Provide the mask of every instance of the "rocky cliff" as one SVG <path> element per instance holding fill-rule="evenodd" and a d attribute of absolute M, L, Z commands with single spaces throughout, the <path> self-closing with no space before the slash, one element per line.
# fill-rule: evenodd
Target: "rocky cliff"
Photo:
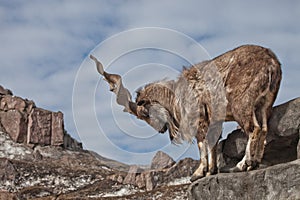
<path fill-rule="evenodd" d="M 191 184 L 189 179 L 199 162 L 188 158 L 176 162 L 163 152 L 157 152 L 148 168 L 137 166 L 129 166 L 103 157 L 93 152 L 82 149 L 80 143 L 73 139 L 64 129 L 62 113 L 49 111 L 36 107 L 33 101 L 14 96 L 12 92 L 0 86 L 0 199 L 300 199 L 300 145 L 299 141 L 300 107 L 300 98 L 296 99 L 275 107 L 269 124 L 270 130 L 268 134 L 263 162 L 259 169 L 248 172 L 238 173 L 221 173 L 201 179 Z M 218 166 L 223 169 L 229 168 L 237 163 L 244 154 L 247 138 L 241 130 L 237 129 L 218 145 Z"/>
<path fill-rule="evenodd" d="M 9 134 L 10 137 L 14 142 L 26 144 L 28 146 L 33 146 L 37 145 L 46 146 L 61 146 L 75 150 L 82 149 L 82 145 L 68 135 L 64 129 L 63 112 L 54 112 L 40 108 L 36 107 L 35 103 L 31 100 L 25 99 L 14 95 L 11 91 L 0 86 L 0 130 L 1 130 Z"/>

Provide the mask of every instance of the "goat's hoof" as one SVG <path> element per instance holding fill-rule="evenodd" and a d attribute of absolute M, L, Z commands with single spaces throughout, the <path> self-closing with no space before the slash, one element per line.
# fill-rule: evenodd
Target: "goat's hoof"
<path fill-rule="evenodd" d="M 217 173 L 213 172 L 207 172 L 206 175 L 207 176 L 213 175 Z"/>
<path fill-rule="evenodd" d="M 239 162 L 236 166 L 237 167 L 234 167 L 231 169 L 235 171 L 233 172 L 237 172 L 240 171 L 238 172 L 246 171 L 249 165 L 248 165 L 246 160 L 244 158 L 243 160 Z"/>
<path fill-rule="evenodd" d="M 243 160 L 239 162 L 236 166 L 237 169 L 235 170 L 244 171 L 249 171 L 255 169 L 257 169 L 258 165 L 259 167 L 259 163 L 258 161 L 250 160 L 244 160 L 243 158 Z"/>
<path fill-rule="evenodd" d="M 208 176 L 212 175 L 217 174 L 218 171 L 216 167 L 209 169 L 207 173 L 206 172 L 206 176 Z"/>
<path fill-rule="evenodd" d="M 247 167 L 247 171 L 254 170 L 258 168 L 259 167 L 259 163 L 255 161 L 252 161 L 250 165 Z"/>

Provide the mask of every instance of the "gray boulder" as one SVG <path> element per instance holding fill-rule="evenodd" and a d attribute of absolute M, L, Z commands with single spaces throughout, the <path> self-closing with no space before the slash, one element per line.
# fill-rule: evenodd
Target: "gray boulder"
<path fill-rule="evenodd" d="M 191 184 L 188 190 L 189 199 L 228 199 L 232 200 L 251 199 L 264 199 L 268 200 L 291 199 L 300 199 L 300 159 L 288 163 L 280 164 L 263 169 L 240 173 L 220 174 L 206 177 L 202 179 L 198 180 Z"/>
<path fill-rule="evenodd" d="M 280 136 L 284 137 L 293 135 L 299 133 L 300 123 L 300 98 L 296 98 L 285 103 L 274 107 L 272 111 L 272 114 L 269 121 L 269 132 L 268 130 L 269 139 L 271 139 L 270 135 L 271 136 Z"/>

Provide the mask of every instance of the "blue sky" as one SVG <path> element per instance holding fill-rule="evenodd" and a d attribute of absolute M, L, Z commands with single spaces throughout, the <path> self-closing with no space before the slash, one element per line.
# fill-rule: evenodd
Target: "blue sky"
<path fill-rule="evenodd" d="M 133 36 L 129 36 L 121 42 L 115 44 L 119 36 L 131 30 L 143 29 L 143 27 L 159 27 L 170 31 L 170 38 L 174 30 L 195 40 L 205 49 L 204 54 L 213 57 L 246 43 L 256 44 L 271 48 L 276 54 L 282 64 L 283 78 L 276 105 L 299 96 L 300 74 L 300 62 L 298 58 L 300 53 L 300 2 L 292 0 L 282 1 L 251 1 L 245 3 L 241 1 L 170 1 L 163 0 L 157 1 L 75 1 L 54 1 L 0 1 L 0 84 L 12 90 L 15 95 L 34 100 L 38 106 L 55 111 L 60 110 L 65 114 L 65 127 L 70 134 L 79 140 L 83 140 L 85 147 L 96 151 L 101 155 L 129 163 L 148 163 L 155 152 L 161 149 L 168 152 L 176 159 L 186 156 L 198 157 L 193 144 L 191 149 L 186 152 L 187 144 L 179 147 L 170 144 L 167 135 L 159 135 L 146 125 L 123 112 L 121 108 L 115 104 L 112 94 L 108 92 L 108 86 L 101 80 L 93 67 L 93 63 L 86 58 L 89 53 L 93 51 L 97 58 L 102 59 L 108 70 L 124 75 L 124 83 L 134 95 L 134 90 L 149 81 L 176 77 L 183 65 L 208 58 L 203 55 L 197 56 L 192 46 L 183 47 L 191 58 L 188 62 L 182 56 L 156 48 L 142 49 L 128 52 L 117 56 L 118 53 L 139 41 L 146 44 L 156 41 L 166 42 L 169 36 L 152 34 Z M 74 101 L 74 92 L 81 91 L 75 86 L 82 81 L 86 83 L 82 89 L 93 93 L 83 93 Z M 93 119 L 85 117 L 85 113 L 94 112 Z M 89 124 L 94 120 L 99 126 L 94 128 Z M 178 40 L 175 35 L 173 40 L 176 48 Z M 82 118 L 74 119 L 77 113 L 81 114 Z M 110 59 L 110 55 L 116 56 L 114 60 Z M 74 102 L 76 110 L 74 115 L 73 109 Z M 78 131 L 78 126 L 82 127 L 82 131 Z"/>

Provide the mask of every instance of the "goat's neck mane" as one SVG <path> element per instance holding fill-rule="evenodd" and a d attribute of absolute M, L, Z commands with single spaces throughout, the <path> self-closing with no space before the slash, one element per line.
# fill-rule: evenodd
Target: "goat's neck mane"
<path fill-rule="evenodd" d="M 151 83 L 145 86 L 144 88 L 146 96 L 144 97 L 146 98 L 152 102 L 157 102 L 167 109 L 172 116 L 178 120 L 176 116 L 176 112 L 178 112 L 177 105 L 176 97 L 175 96 L 175 92 L 176 82 L 172 80 L 168 81 L 165 80 L 157 82 Z"/>

